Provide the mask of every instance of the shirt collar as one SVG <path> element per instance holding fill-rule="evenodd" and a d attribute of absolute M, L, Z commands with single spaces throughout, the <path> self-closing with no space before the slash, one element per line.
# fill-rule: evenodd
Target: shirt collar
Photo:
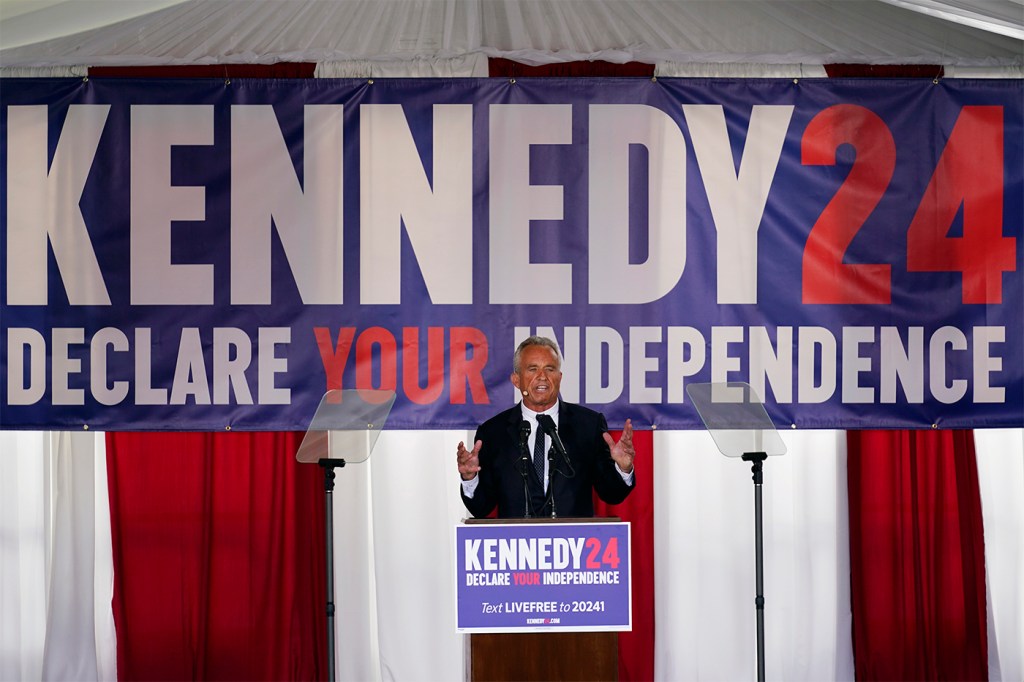
<path fill-rule="evenodd" d="M 521 403 L 522 414 L 524 418 L 532 422 L 536 422 L 537 415 L 542 414 L 550 415 L 557 425 L 558 419 L 558 415 L 560 404 L 560 399 L 556 399 L 555 404 L 546 410 L 539 412 L 535 412 L 526 406 L 525 403 Z"/>

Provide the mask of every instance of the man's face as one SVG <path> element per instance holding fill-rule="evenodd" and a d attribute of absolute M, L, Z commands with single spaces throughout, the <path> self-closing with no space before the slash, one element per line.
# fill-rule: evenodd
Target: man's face
<path fill-rule="evenodd" d="M 528 346 L 521 352 L 519 372 L 511 374 L 511 380 L 514 386 L 523 393 L 523 403 L 530 409 L 536 412 L 544 411 L 554 405 L 558 397 L 562 373 L 559 368 L 559 360 L 553 350 L 545 346 Z"/>

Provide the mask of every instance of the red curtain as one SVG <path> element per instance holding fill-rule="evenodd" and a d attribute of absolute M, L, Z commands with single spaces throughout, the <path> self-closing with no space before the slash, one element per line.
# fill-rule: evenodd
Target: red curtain
<path fill-rule="evenodd" d="M 607 505 L 594 495 L 595 517 L 618 517 L 631 523 L 631 552 L 633 615 L 633 630 L 619 634 L 619 679 L 625 682 L 638 682 L 654 680 L 654 650 L 655 628 L 653 484 L 653 431 L 635 431 L 633 441 L 636 454 L 635 463 L 635 488 L 624 502 L 618 505 Z M 611 432 L 616 440 L 621 437 L 621 432 Z"/>
<path fill-rule="evenodd" d="M 848 461 L 853 638 L 856 673 L 858 680 L 987 680 L 986 593 L 981 507 L 972 431 L 933 430 L 929 431 L 848 431 Z"/>
<path fill-rule="evenodd" d="M 326 632 L 323 479 L 319 467 L 297 463 L 294 456 L 302 434 L 286 433 L 111 433 L 107 435 L 109 492 L 115 572 L 113 609 L 118 640 L 118 677 L 122 680 L 161 680 L 228 679 L 247 680 L 324 679 L 326 675 Z"/>

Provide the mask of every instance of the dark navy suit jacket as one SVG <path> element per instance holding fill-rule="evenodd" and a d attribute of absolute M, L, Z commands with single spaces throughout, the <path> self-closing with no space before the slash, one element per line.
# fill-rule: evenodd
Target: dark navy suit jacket
<path fill-rule="evenodd" d="M 593 517 L 592 491 L 596 491 L 601 500 L 609 504 L 618 504 L 626 498 L 633 486 L 625 483 L 616 469 L 602 434 L 608 430 L 603 414 L 582 406 L 559 401 L 558 432 L 568 454 L 568 462 L 555 454 L 551 477 L 551 488 L 547 495 L 527 453 L 525 461 L 520 443 L 520 425 L 522 421 L 522 410 L 519 404 L 491 418 L 478 428 L 474 441 L 481 440 L 479 483 L 471 499 L 462 495 L 466 508 L 476 517 L 485 517 L 497 506 L 499 518 L 523 518 L 529 513 L 535 517 L 550 517 L 553 503 L 558 517 Z"/>

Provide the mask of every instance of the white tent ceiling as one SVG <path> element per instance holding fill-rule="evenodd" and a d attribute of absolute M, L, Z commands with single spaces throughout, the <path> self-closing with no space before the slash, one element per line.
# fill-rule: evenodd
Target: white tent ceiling
<path fill-rule="evenodd" d="M 0 0 L 0 57 L 5 73 L 21 68 L 128 65 L 375 61 L 431 61 L 472 56 L 504 57 L 531 64 L 594 59 L 621 62 L 708 64 L 826 64 L 830 63 L 927 64 L 998 71 L 999 75 L 1019 75 L 1024 65 L 1024 0 L 981 2 L 922 0 L 309 0 L 67 0 Z M 48 32 L 65 33 L 39 42 L 21 43 Z"/>

